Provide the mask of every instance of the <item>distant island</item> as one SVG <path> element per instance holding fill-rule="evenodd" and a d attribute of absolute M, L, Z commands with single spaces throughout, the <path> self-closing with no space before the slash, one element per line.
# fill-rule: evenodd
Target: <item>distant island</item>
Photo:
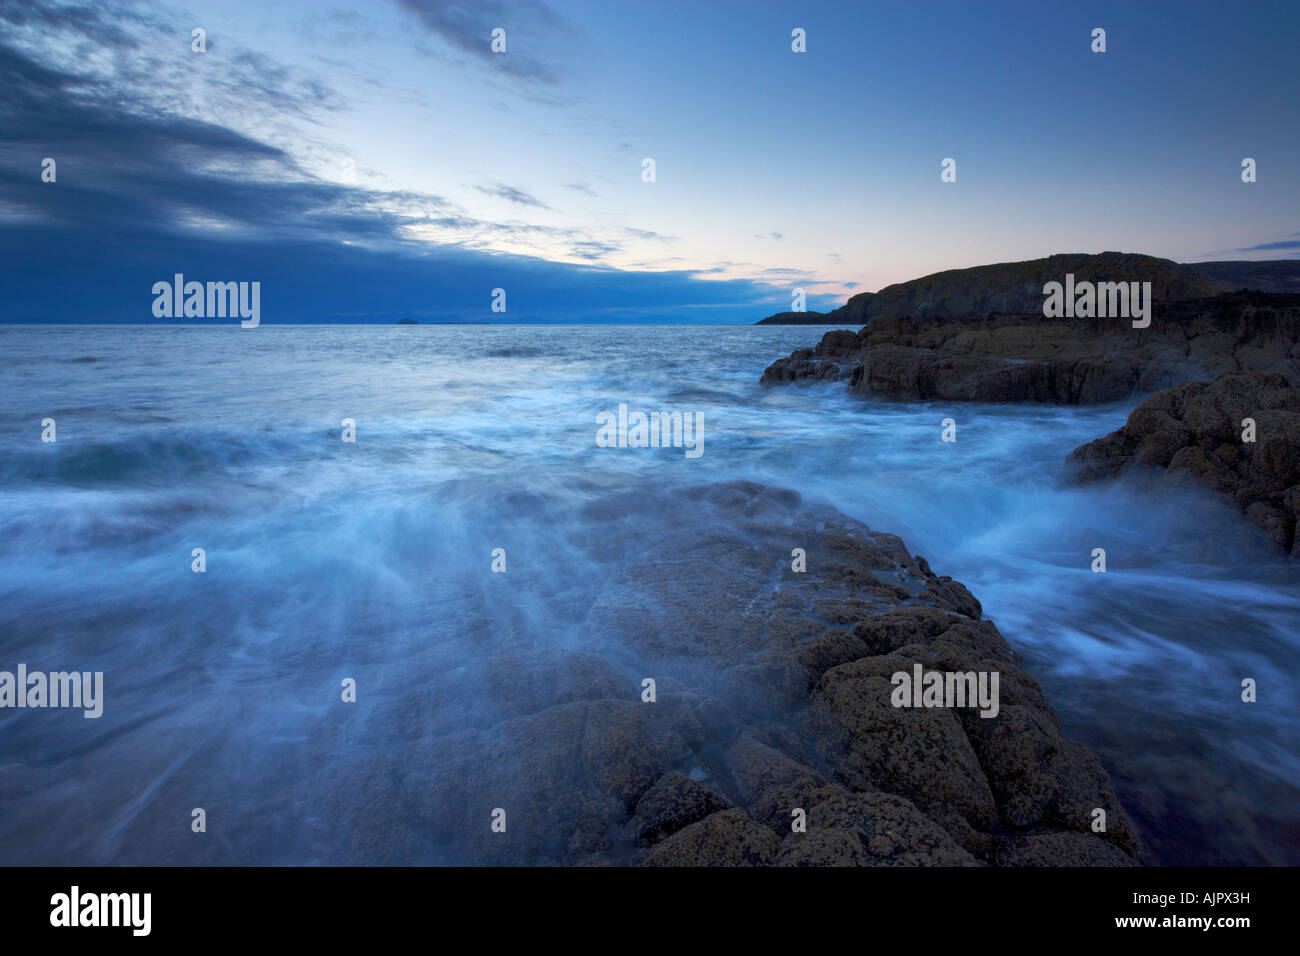
<path fill-rule="evenodd" d="M 418 321 L 413 318 L 405 317 L 397 320 L 396 324 L 401 325 L 419 325 Z"/>
<path fill-rule="evenodd" d="M 761 320 L 755 324 L 764 325 L 817 325 L 828 324 L 826 317 L 829 313 L 825 313 L 809 310 L 800 312 L 788 311 L 775 314 Z"/>

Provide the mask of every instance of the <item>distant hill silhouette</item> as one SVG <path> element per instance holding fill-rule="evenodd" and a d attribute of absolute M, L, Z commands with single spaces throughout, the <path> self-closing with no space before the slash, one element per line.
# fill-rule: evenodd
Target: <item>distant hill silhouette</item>
<path fill-rule="evenodd" d="M 1063 280 L 1066 273 L 1072 273 L 1077 281 L 1151 281 L 1153 298 L 1156 303 L 1207 297 L 1244 288 L 1273 292 L 1300 291 L 1300 259 L 1277 262 L 1216 262 L 1188 265 L 1138 253 L 1106 252 L 1099 254 L 1060 254 L 1022 262 L 1002 263 L 945 271 L 885 287 L 876 293 L 860 293 L 850 298 L 844 306 L 826 313 L 782 313 L 763 319 L 757 324 L 832 324 L 857 327 L 880 315 L 911 316 L 917 318 L 962 318 L 987 316 L 991 312 L 1033 314 L 1042 310 L 1044 283 Z"/>
<path fill-rule="evenodd" d="M 1194 264 L 1193 268 L 1221 283 L 1226 291 L 1248 289 L 1271 293 L 1300 293 L 1300 259 L 1267 261 L 1217 261 Z"/>
<path fill-rule="evenodd" d="M 812 311 L 806 311 L 800 312 L 788 311 L 775 314 L 758 322 L 757 324 L 786 325 L 816 325 L 825 324 L 829 321 L 826 317 L 828 313 Z"/>

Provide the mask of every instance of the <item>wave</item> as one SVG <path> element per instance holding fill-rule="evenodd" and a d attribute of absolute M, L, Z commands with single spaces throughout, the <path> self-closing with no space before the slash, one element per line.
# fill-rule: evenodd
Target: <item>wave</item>
<path fill-rule="evenodd" d="M 62 483 L 71 485 L 168 484 L 207 472 L 228 472 L 264 464 L 299 460 L 324 453 L 330 441 L 338 443 L 338 430 L 321 431 L 312 436 L 287 436 L 230 429 L 183 429 L 141 432 L 106 441 L 83 443 L 70 436 L 66 429 L 56 442 L 34 444 L 30 442 L 8 448 L 0 464 L 0 480 L 10 484 L 22 482 Z"/>

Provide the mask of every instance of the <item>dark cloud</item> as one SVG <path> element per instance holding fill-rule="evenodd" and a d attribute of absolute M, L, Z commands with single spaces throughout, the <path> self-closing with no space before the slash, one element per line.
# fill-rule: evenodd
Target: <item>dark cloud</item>
<path fill-rule="evenodd" d="M 7 266 L 0 276 L 0 321 L 151 322 L 152 283 L 171 280 L 175 272 L 197 281 L 260 281 L 262 324 L 333 321 L 392 321 L 398 314 L 422 318 L 453 314 L 469 320 L 550 321 L 755 321 L 789 295 L 751 280 L 701 281 L 692 271 L 627 272 L 596 266 L 567 265 L 529 257 L 487 254 L 450 245 L 404 255 L 321 240 L 278 242 L 191 238 L 180 241 L 161 235 L 118 235 L 111 238 L 111 255 L 106 255 L 104 238 L 50 226 L 32 226 L 24 230 L 0 229 L 0 253 Z M 507 288 L 511 309 L 508 317 L 491 313 L 491 289 Z"/>
<path fill-rule="evenodd" d="M 238 113 L 245 98 L 263 128 L 285 117 L 310 119 L 340 103 L 333 89 L 228 41 L 223 59 L 189 51 L 189 25 L 161 23 L 116 5 L 0 4 L 0 291 L 0 321 L 152 322 L 152 284 L 179 272 L 199 281 L 261 281 L 263 322 L 386 321 L 395 313 L 491 319 L 490 289 L 509 288 L 512 321 L 577 319 L 746 321 L 769 313 L 782 295 L 767 283 L 743 280 L 702 281 L 696 271 L 628 272 L 474 249 L 485 238 L 541 237 L 594 264 L 620 248 L 572 229 L 479 220 L 439 195 L 370 189 L 322 180 L 307 171 L 280 145 L 212 120 L 218 113 L 195 105 L 199 69 L 206 97 L 218 97 L 222 117 Z M 413 227 L 450 230 L 468 238 L 439 246 L 411 239 Z M 525 192 L 502 186 L 496 194 L 528 206 L 541 204 Z M 44 157 L 57 160 L 57 182 L 40 181 Z M 99 59 L 78 56 L 76 49 L 112 43 Z M 627 234 L 663 239 L 646 230 Z"/>
<path fill-rule="evenodd" d="M 574 257 L 595 261 L 601 259 L 614 252 L 620 251 L 621 247 L 616 244 L 590 240 L 573 243 L 571 250 Z"/>
<path fill-rule="evenodd" d="M 543 209 L 551 209 L 551 207 L 523 190 L 500 183 L 495 183 L 487 186 L 477 185 L 473 187 L 483 194 L 497 198 L 501 198 L 517 204 L 536 207 Z"/>
<path fill-rule="evenodd" d="M 135 30 L 142 27 L 162 28 L 162 22 L 130 7 L 108 3 L 57 3 L 23 2 L 0 2 L 0 17 L 10 29 L 29 28 L 40 30 L 75 30 L 98 38 L 107 47 L 133 45 L 136 37 Z M 184 33 L 186 47 L 189 40 L 187 29 Z"/>
<path fill-rule="evenodd" d="M 645 230 L 626 227 L 622 230 L 626 234 L 642 240 L 665 242 L 669 243 L 679 241 L 674 237 L 665 236 L 650 230 Z"/>
<path fill-rule="evenodd" d="M 455 48 L 508 75 L 533 83 L 554 86 L 560 79 L 556 64 L 561 58 L 561 45 L 572 31 L 567 21 L 544 4 L 531 0 L 395 0 L 400 7 L 411 13 L 420 24 Z M 496 27 L 506 30 L 506 53 L 494 53 L 491 48 L 492 32 Z"/>
<path fill-rule="evenodd" d="M 1280 241 L 1239 248 L 1234 251 L 1241 252 L 1263 251 L 1287 249 L 1300 249 L 1300 241 L 1284 240 L 1286 241 Z"/>

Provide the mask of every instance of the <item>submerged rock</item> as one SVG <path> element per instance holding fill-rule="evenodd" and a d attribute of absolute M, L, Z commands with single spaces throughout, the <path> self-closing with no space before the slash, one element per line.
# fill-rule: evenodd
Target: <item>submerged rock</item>
<path fill-rule="evenodd" d="M 728 803 L 711 790 L 678 771 L 672 771 L 659 779 L 637 802 L 636 814 L 625 829 L 628 836 L 644 844 L 652 844 L 718 811 L 728 809 Z"/>
<path fill-rule="evenodd" d="M 733 481 L 666 492 L 603 496 L 585 508 L 603 530 L 585 543 L 601 573 L 589 604 L 576 610 L 572 648 L 537 646 L 516 634 L 481 666 L 461 666 L 423 679 L 428 685 L 376 713 L 386 750 L 351 775 L 329 781 L 338 795 L 320 807 L 324 824 L 351 836 L 336 851 L 345 862 L 471 862 L 500 864 L 803 865 L 881 865 L 1112 864 L 1137 860 L 1139 842 L 1095 755 L 1064 738 L 1050 705 L 969 591 L 909 553 L 902 541 L 786 491 Z M 998 673 L 997 716 L 960 706 L 895 707 L 891 702 L 891 675 L 917 664 L 934 671 Z M 1106 811 L 1107 831 L 1091 832 L 1096 808 Z M 497 810 L 505 829 L 492 829 Z"/>

